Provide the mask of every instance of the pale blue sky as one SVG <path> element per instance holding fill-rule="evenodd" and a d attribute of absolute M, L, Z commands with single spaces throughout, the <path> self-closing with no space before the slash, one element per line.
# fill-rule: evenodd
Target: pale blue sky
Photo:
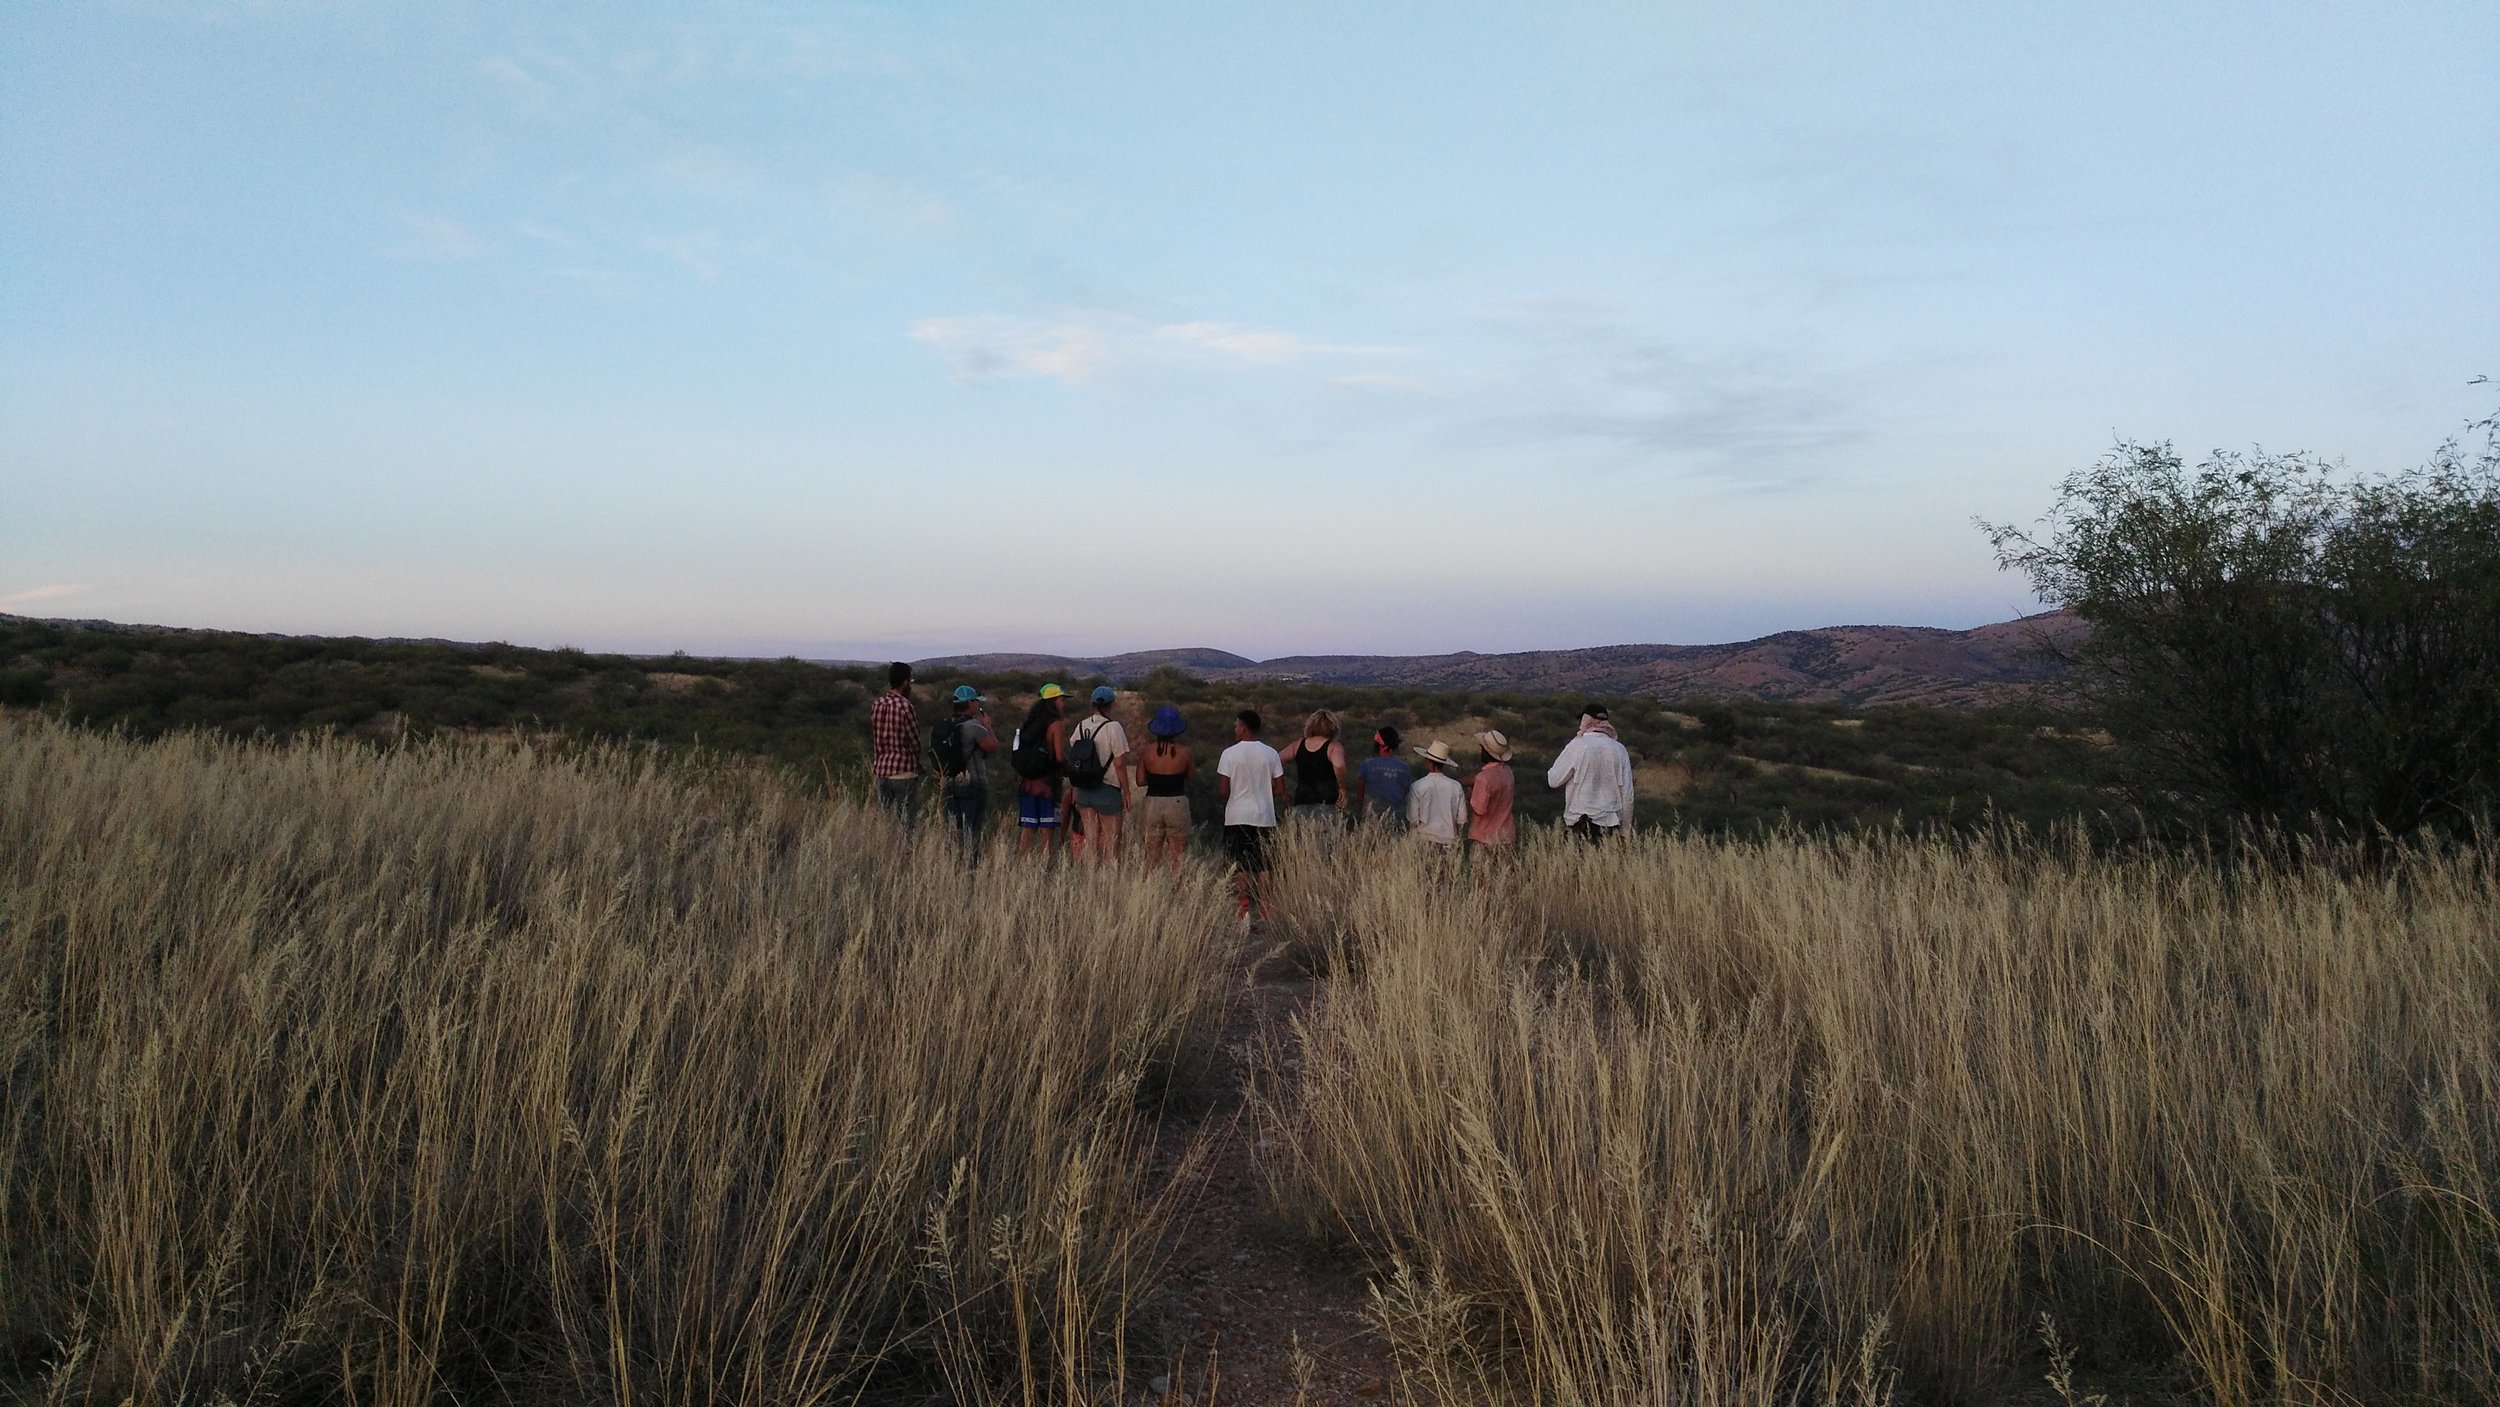
<path fill-rule="evenodd" d="M 875 656 L 979 648 L 1435 651 L 1722 639 L 1838 622 L 1975 625 L 2027 606 L 1968 519 L 2030 517 L 2115 435 L 2316 450 L 2379 469 L 2412 463 L 2494 398 L 2468 378 L 2500 372 L 2500 7 L 2477 3 L 1871 6 L 1274 4 L 510 5 L 271 3 L 13 4 L 0 10 L 0 610 L 264 630 L 429 635 L 642 650 Z"/>

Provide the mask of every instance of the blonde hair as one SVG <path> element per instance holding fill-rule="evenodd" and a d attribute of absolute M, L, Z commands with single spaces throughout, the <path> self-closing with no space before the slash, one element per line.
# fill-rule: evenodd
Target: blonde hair
<path fill-rule="evenodd" d="M 1339 724 L 1335 715 L 1327 709 L 1314 710 L 1306 719 L 1303 736 L 1307 738 L 1318 737 L 1333 740 L 1339 735 Z"/>

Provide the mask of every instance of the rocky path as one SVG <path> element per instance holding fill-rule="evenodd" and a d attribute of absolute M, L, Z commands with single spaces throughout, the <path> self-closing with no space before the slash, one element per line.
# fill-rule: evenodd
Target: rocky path
<path fill-rule="evenodd" d="M 1218 1092 L 1201 1120 L 1165 1131 L 1164 1165 L 1174 1166 L 1191 1137 L 1205 1140 L 1203 1169 L 1176 1219 L 1165 1323 L 1181 1357 L 1169 1377 L 1157 1383 L 1171 1403 L 1264 1407 L 1268 1404 L 1380 1404 L 1395 1398 L 1393 1363 L 1367 1319 L 1368 1286 L 1359 1269 L 1281 1229 L 1266 1209 L 1254 1129 L 1243 1107 L 1252 1045 L 1263 1036 L 1282 1040 L 1292 1016 L 1311 1001 L 1315 985 L 1305 977 L 1250 959 L 1227 1017 L 1215 1078 Z"/>

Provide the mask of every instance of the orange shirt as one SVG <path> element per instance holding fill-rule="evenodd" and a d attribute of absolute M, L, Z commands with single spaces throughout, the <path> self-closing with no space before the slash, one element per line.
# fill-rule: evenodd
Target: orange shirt
<path fill-rule="evenodd" d="M 1473 814 L 1467 837 L 1475 843 L 1506 846 L 1515 844 L 1516 836 L 1513 814 L 1514 786 L 1511 768 L 1505 763 L 1487 762 L 1476 774 L 1470 790 L 1470 808 Z"/>

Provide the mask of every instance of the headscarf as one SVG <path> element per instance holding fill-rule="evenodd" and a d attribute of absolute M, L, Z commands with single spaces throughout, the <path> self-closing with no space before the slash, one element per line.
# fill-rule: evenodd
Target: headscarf
<path fill-rule="evenodd" d="M 1610 739 L 1619 740 L 1618 734 L 1609 720 L 1601 719 L 1582 714 L 1578 721 L 1577 735 L 1583 736 L 1593 732 L 1601 733 Z"/>

